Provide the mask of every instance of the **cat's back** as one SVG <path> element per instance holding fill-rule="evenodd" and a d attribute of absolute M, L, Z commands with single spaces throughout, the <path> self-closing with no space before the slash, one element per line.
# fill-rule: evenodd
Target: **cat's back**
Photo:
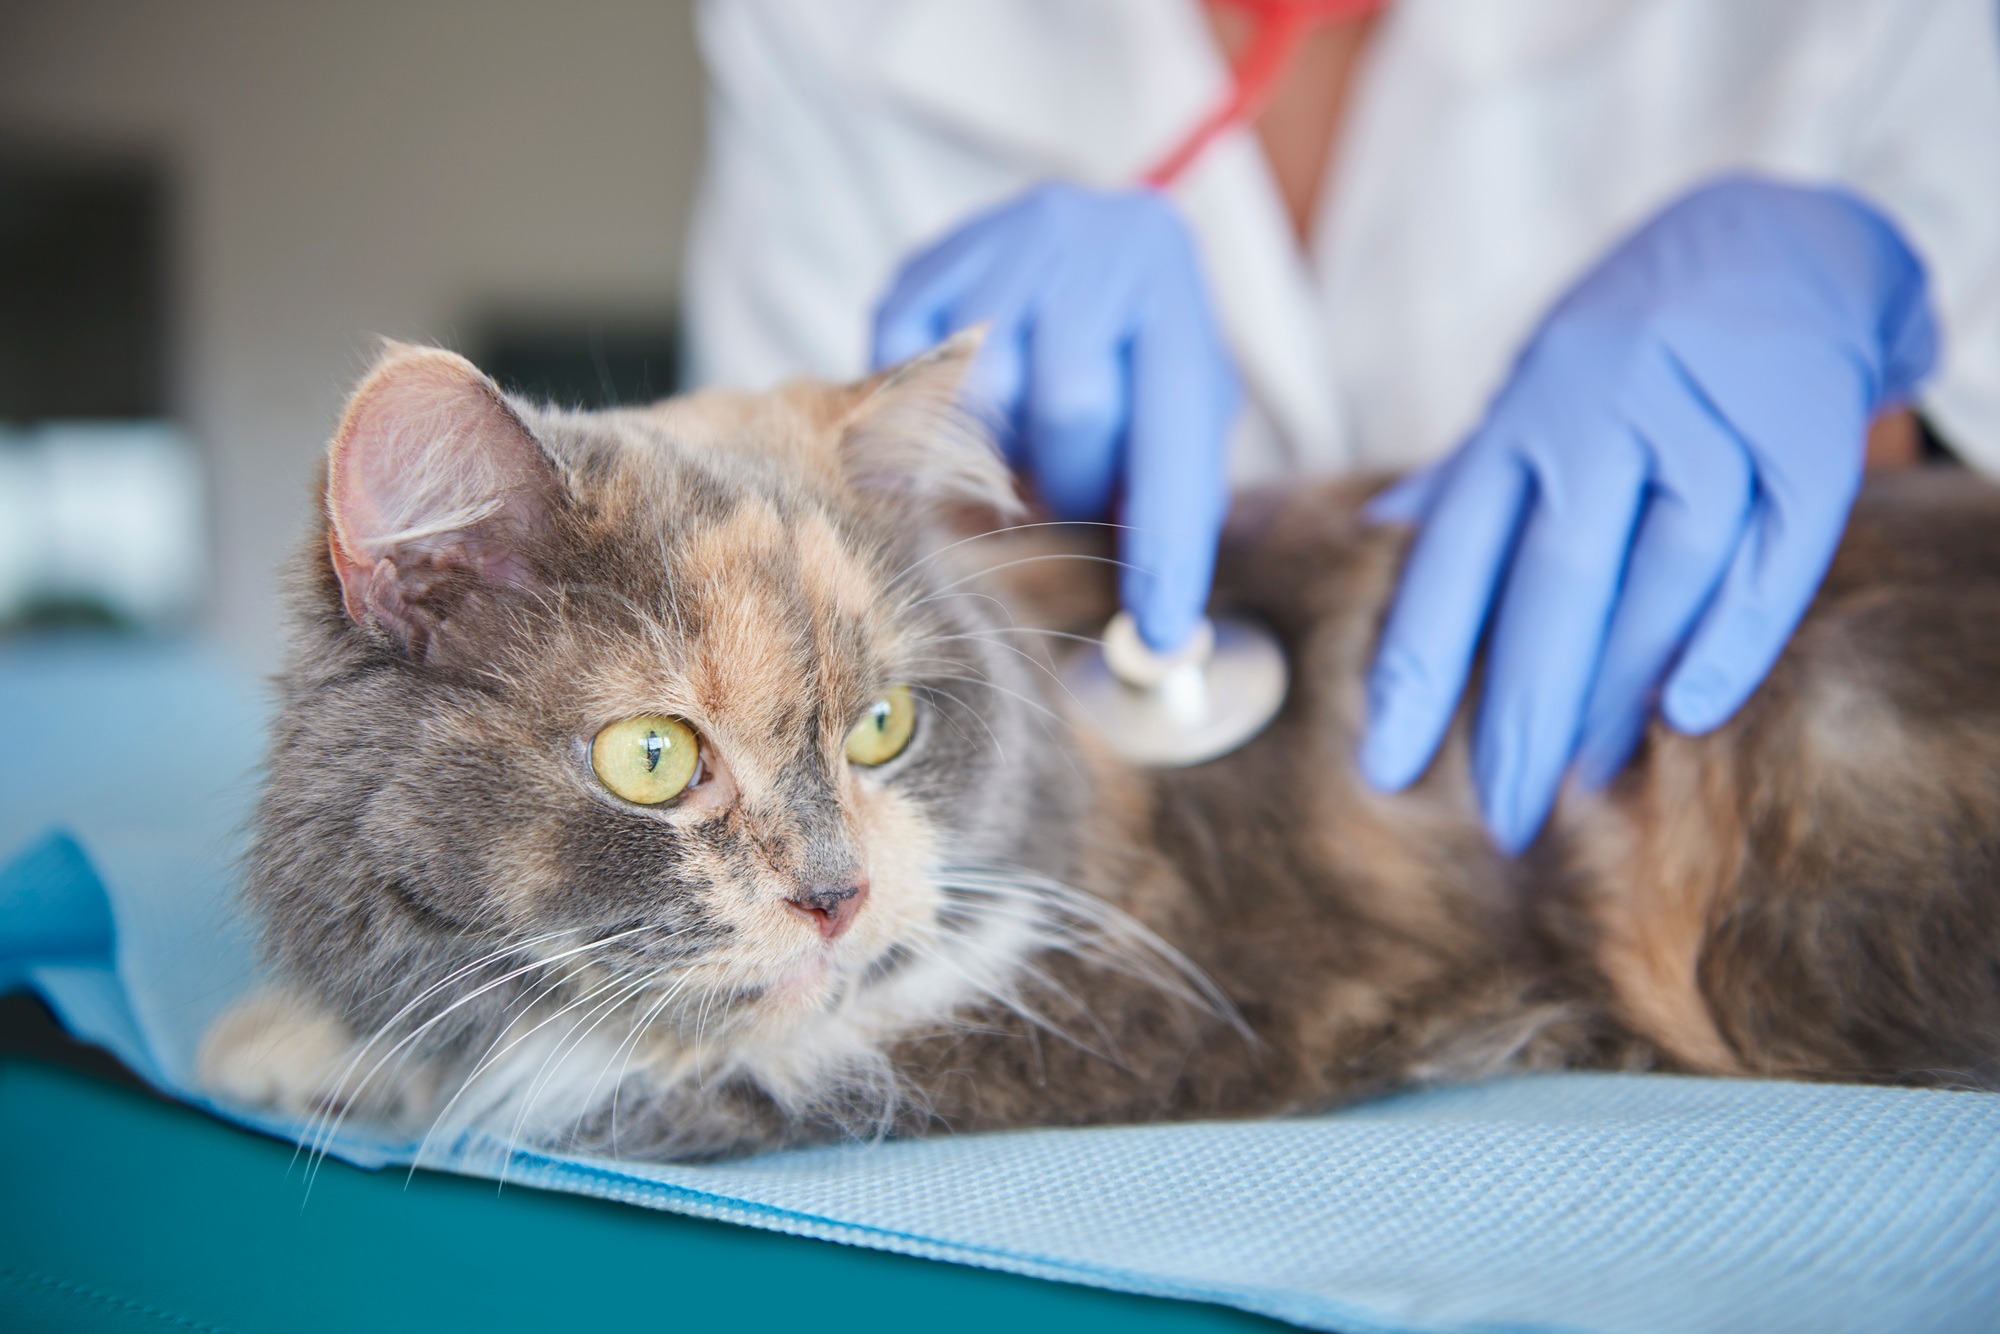
<path fill-rule="evenodd" d="M 1865 485 L 1820 593 L 1762 686 L 1729 722 L 1705 736 L 1686 737 L 1656 722 L 1635 762 L 1603 794 L 1571 794 L 1538 855 L 1562 929 L 1606 977 L 1619 1016 L 1686 1066 L 1718 1072 L 1993 1086 L 2000 1056 L 2000 486 L 1955 468 L 1880 474 Z"/>
<path fill-rule="evenodd" d="M 1656 722 L 1626 770 L 1603 792 L 1567 789 L 1539 842 L 1520 859 L 1499 855 L 1484 829 L 1469 769 L 1467 701 L 1426 774 L 1402 793 L 1375 792 L 1354 761 L 1366 726 L 1365 683 L 1410 533 L 1366 520 L 1367 483 L 1326 484 L 1241 497 L 1218 563 L 1217 606 L 1262 618 L 1285 642 L 1293 683 L 1280 717 L 1241 750 L 1197 767 L 1131 776 L 1145 797 L 1119 835 L 1143 850 L 1152 875 L 1136 881 L 1125 863 L 1085 871 L 1083 884 L 1142 917 L 1213 978 L 1257 1035 L 1252 1049 L 1218 1027 L 1211 1041 L 1177 1046 L 1143 1004 L 1122 1024 L 1118 987 L 1075 983 L 1117 1031 L 1131 1067 L 1158 1071 L 1163 1087 L 1092 1107 L 1107 1115 L 1269 1112 L 1327 1105 L 1400 1084 L 1563 1065 L 1654 1066 L 1718 1073 L 1993 1083 L 2000 1043 L 2000 489 L 1958 471 L 1887 476 L 1868 484 L 1822 592 L 1765 684 L 1728 724 L 1703 737 L 1682 736 Z M 1076 606 L 1065 622 L 1086 632 L 1105 610 Z M 1019 568 L 1075 571 L 1067 560 Z"/>
<path fill-rule="evenodd" d="M 1658 723 L 1632 767 L 1645 773 L 1662 741 L 1682 739 L 1714 753 L 1777 761 L 1761 747 L 1780 731 L 1796 742 L 1811 732 L 1821 759 L 1864 768 L 1880 765 L 1892 735 L 1905 747 L 1922 737 L 1942 748 L 1933 758 L 1940 767 L 1965 769 L 2000 728 L 2000 484 L 1955 467 L 1927 467 L 1871 475 L 1863 487 L 1820 590 L 1763 686 L 1711 743 L 1679 736 Z M 1365 715 L 1365 681 L 1411 537 L 1408 529 L 1370 522 L 1363 510 L 1376 485 L 1363 480 L 1251 493 L 1240 501 L 1225 539 L 1218 575 L 1218 601 L 1263 618 L 1285 639 L 1294 669 L 1292 693 L 1274 750 L 1347 793 Z M 1429 795 L 1471 817 L 1464 775 L 1466 706 L 1426 779 Z"/>
<path fill-rule="evenodd" d="M 1284 710 L 1263 734 L 1236 752 L 1209 763 L 1156 775 L 1154 836 L 1202 906 L 1205 926 L 1178 939 L 1216 977 L 1288 1068 L 1292 1079 L 1277 1106 L 1324 1106 L 1409 1081 L 1476 1077 L 1500 1068 L 1568 1065 L 1594 1040 L 1548 983 L 1552 975 L 1522 907 L 1519 867 L 1498 853 L 1484 831 L 1457 729 L 1427 773 L 1408 792 L 1381 794 L 1361 779 L 1355 761 L 1365 727 L 1365 678 L 1408 542 L 1407 531 L 1367 521 L 1362 508 L 1375 486 L 1363 480 L 1251 493 L 1239 498 L 1224 539 L 1217 574 L 1216 605 L 1267 623 L 1285 645 L 1292 676 Z"/>
<path fill-rule="evenodd" d="M 2000 721 L 2000 485 L 1956 468 L 1928 468 L 1880 475 L 1863 490 L 1827 580 L 1792 654 L 1801 664 L 1834 672 L 1856 687 L 1876 691 L 1899 710 L 1908 726 L 1985 727 Z"/>
<path fill-rule="evenodd" d="M 1365 722 L 1364 682 L 1407 545 L 1407 532 L 1365 522 L 1366 485 L 1330 485 L 1247 497 L 1233 523 L 1218 583 L 1222 596 L 1271 622 L 1293 653 L 1294 693 L 1276 733 L 1204 775 L 1170 780 L 1167 791 L 1198 795 L 1238 820 L 1255 811 L 1285 847 L 1284 865 L 1310 886 L 1283 893 L 1273 932 L 1313 898 L 1332 903 L 1346 941 L 1371 932 L 1421 943 L 1372 955 L 1502 990 L 1520 980 L 1602 1008 L 1616 1029 L 1645 1041 L 1670 1065 L 1713 1071 L 1993 1084 L 2000 1050 L 2000 486 L 1953 467 L 1873 476 L 1864 488 L 1820 593 L 1763 686 L 1728 724 L 1702 737 L 1683 736 L 1656 722 L 1626 771 L 1603 793 L 1567 789 L 1546 832 L 1527 857 L 1511 862 L 1494 854 L 1480 825 L 1467 762 L 1468 704 L 1427 774 L 1408 792 L 1384 797 L 1359 779 L 1354 760 Z"/>

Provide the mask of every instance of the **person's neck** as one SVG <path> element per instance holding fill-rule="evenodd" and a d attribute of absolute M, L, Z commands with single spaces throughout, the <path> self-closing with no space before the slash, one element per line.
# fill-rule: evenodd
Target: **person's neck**
<path fill-rule="evenodd" d="M 1285 78 L 1254 126 L 1302 249 L 1310 246 L 1315 216 L 1356 77 L 1380 16 L 1371 16 L 1333 21 L 1312 30 L 1300 43 Z M 1203 6 L 1219 48 L 1232 63 L 1238 60 L 1254 29 L 1253 19 L 1243 9 L 1212 3 Z"/>

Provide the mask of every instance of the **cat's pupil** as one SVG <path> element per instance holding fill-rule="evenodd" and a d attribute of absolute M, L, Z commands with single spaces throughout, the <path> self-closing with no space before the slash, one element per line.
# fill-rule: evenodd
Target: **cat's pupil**
<path fill-rule="evenodd" d="M 656 770 L 665 749 L 665 744 L 657 731 L 649 731 L 645 739 L 646 761 L 646 769 L 650 773 Z"/>
<path fill-rule="evenodd" d="M 877 702 L 872 706 L 871 713 L 874 724 L 879 732 L 886 731 L 891 711 L 891 706 L 887 700 Z"/>

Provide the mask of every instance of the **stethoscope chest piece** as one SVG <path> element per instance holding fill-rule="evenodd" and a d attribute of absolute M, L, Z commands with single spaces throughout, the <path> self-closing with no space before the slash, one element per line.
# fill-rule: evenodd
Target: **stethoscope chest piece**
<path fill-rule="evenodd" d="M 1100 641 L 1079 647 L 1060 664 L 1059 673 L 1074 714 L 1127 762 L 1150 767 L 1189 767 L 1234 751 L 1261 733 L 1282 707 L 1288 685 L 1288 668 L 1277 638 L 1259 623 L 1230 616 L 1203 622 L 1186 647 L 1171 655 L 1160 655 L 1144 644 L 1130 615 L 1121 611 L 1110 621 Z"/>

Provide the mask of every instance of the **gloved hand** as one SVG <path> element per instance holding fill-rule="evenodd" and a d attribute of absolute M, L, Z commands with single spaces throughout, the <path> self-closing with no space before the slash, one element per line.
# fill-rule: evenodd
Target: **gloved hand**
<path fill-rule="evenodd" d="M 913 356 L 959 328 L 989 324 L 974 387 L 1000 415 L 1009 462 L 1026 472 L 1056 517 L 1068 520 L 1104 520 L 1119 500 L 1121 599 L 1151 647 L 1164 652 L 1180 647 L 1203 613 L 1227 501 L 1226 444 L 1241 398 L 1234 367 L 1215 325 L 1194 244 L 1168 199 L 1153 191 L 1104 192 L 1048 183 L 973 219 L 905 264 L 877 309 L 873 355 L 877 367 Z"/>
<path fill-rule="evenodd" d="M 1861 481 L 1866 429 L 1879 408 L 1907 399 L 1936 359 L 1936 336 L 1921 264 L 1883 217 L 1850 193 L 1734 178 L 1678 200 L 1608 255 L 1545 317 L 1476 432 L 1445 463 L 1386 492 L 1372 512 L 1385 520 L 1422 519 L 1371 673 L 1362 771 L 1378 789 L 1396 790 L 1418 778 L 1437 749 L 1465 683 L 1489 608 L 1494 615 L 1473 742 L 1473 772 L 1489 829 L 1503 850 L 1522 850 L 1541 828 L 1573 756 L 1587 786 L 1605 783 L 1630 755 L 1656 702 L 1670 726 L 1697 735 L 1725 723 L 1768 673 L 1826 573 Z"/>

